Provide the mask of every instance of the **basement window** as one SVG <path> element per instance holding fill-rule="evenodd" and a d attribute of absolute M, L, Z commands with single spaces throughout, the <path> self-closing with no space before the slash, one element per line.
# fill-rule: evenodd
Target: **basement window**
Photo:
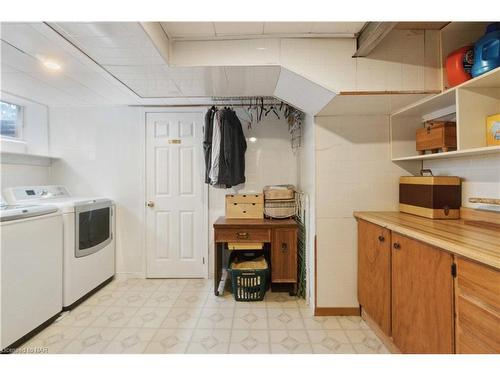
<path fill-rule="evenodd" d="M 0 135 L 3 137 L 13 138 L 18 139 L 22 139 L 23 116 L 23 107 L 19 105 L 3 101 L 0 101 Z"/>

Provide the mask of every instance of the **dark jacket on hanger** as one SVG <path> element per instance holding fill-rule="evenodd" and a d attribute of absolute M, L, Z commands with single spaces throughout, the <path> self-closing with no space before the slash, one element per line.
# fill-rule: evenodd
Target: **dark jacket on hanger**
<path fill-rule="evenodd" d="M 203 144 L 205 163 L 205 183 L 210 183 L 209 172 L 210 174 L 211 162 L 212 143 L 213 127 L 213 120 L 216 110 L 215 106 L 212 106 L 205 115 L 204 135 Z"/>
<path fill-rule="evenodd" d="M 219 167 L 219 173 L 218 184 L 223 184 L 229 187 L 237 185 L 245 182 L 245 154 L 247 145 L 241 124 L 235 112 L 229 109 L 224 109 L 221 115 L 221 145 Z"/>

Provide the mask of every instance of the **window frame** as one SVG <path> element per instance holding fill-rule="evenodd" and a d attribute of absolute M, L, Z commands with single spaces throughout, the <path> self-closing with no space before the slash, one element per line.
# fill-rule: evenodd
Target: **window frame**
<path fill-rule="evenodd" d="M 0 133 L 0 137 L 1 139 L 18 141 L 22 141 L 25 139 L 23 138 L 24 132 L 24 120 L 25 106 L 11 101 L 7 101 L 2 98 L 0 98 L 0 102 L 2 102 L 10 105 L 14 105 L 18 107 L 19 108 L 18 113 L 18 115 L 16 121 L 16 135 L 15 137 L 6 135 L 4 135 Z"/>

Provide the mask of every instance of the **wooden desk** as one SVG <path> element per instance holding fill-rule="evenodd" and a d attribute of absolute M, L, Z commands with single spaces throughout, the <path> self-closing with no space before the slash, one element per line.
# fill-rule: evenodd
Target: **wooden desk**
<path fill-rule="evenodd" d="M 270 243 L 271 275 L 271 283 L 291 284 L 292 289 L 290 293 L 296 294 L 297 288 L 297 241 L 298 225 L 296 221 L 292 219 L 279 220 L 261 219 L 227 219 L 224 217 L 219 217 L 214 224 L 214 241 L 215 245 L 214 266 L 214 294 L 218 295 L 218 287 L 222 273 L 222 254 L 224 247 L 224 243 L 231 242 L 245 243 L 258 242 Z"/>

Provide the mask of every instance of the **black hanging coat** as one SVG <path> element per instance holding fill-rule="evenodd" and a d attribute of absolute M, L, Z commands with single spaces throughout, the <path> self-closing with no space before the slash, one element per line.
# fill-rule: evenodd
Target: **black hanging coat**
<path fill-rule="evenodd" d="M 247 147 L 246 141 L 241 124 L 235 112 L 229 109 L 224 109 L 221 115 L 221 143 L 219 167 L 219 173 L 218 184 L 225 185 L 228 187 L 234 186 L 245 182 L 245 154 Z"/>

